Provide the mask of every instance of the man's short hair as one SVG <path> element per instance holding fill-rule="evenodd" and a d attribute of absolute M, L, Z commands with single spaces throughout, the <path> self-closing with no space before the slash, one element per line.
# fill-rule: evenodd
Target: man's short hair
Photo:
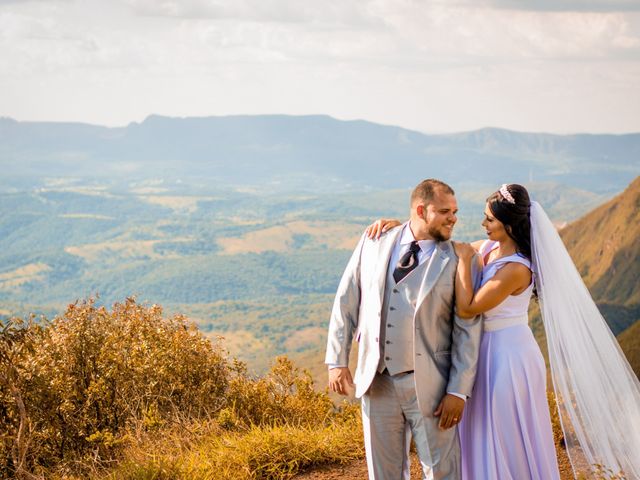
<path fill-rule="evenodd" d="M 448 184 L 436 179 L 426 179 L 416 186 L 413 191 L 411 197 L 411 207 L 418 201 L 422 201 L 426 205 L 431 203 L 436 193 L 439 191 L 443 192 L 447 194 L 455 195 L 454 191 Z"/>

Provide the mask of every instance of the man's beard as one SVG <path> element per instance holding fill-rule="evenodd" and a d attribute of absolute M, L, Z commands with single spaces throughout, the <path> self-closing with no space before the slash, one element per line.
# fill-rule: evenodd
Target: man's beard
<path fill-rule="evenodd" d="M 431 228 L 429 228 L 428 232 L 431 237 L 440 242 L 449 240 L 451 236 L 450 232 L 453 230 L 449 231 L 445 231 L 447 232 L 446 234 L 434 227 Z"/>

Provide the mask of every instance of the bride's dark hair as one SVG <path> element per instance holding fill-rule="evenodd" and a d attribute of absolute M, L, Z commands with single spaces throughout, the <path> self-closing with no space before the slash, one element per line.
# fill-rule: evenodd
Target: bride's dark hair
<path fill-rule="evenodd" d="M 519 252 L 531 261 L 531 237 L 530 208 L 531 204 L 528 192 L 524 186 L 517 184 L 508 184 L 488 197 L 487 202 L 492 213 L 504 226 L 507 233 L 515 242 Z M 500 192 L 503 190 L 504 194 Z"/>

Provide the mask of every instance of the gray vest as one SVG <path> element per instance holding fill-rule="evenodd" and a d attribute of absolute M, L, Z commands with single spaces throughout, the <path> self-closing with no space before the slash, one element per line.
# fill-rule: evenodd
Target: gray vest
<path fill-rule="evenodd" d="M 385 284 L 380 333 L 380 361 L 378 367 L 380 374 L 386 367 L 391 375 L 414 370 L 414 355 L 413 340 L 414 328 L 413 321 L 416 309 L 417 300 L 427 267 L 431 259 L 427 258 L 417 267 L 397 284 L 393 276 L 393 268 L 388 268 L 387 278 Z"/>

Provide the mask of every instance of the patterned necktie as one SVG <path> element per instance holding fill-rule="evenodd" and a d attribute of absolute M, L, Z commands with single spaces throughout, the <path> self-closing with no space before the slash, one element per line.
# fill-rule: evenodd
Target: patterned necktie
<path fill-rule="evenodd" d="M 415 268 L 419 265 L 418 256 L 418 252 L 421 251 L 417 241 L 413 241 L 410 245 L 409 249 L 400 259 L 397 264 L 393 273 L 394 280 L 398 283 Z"/>

